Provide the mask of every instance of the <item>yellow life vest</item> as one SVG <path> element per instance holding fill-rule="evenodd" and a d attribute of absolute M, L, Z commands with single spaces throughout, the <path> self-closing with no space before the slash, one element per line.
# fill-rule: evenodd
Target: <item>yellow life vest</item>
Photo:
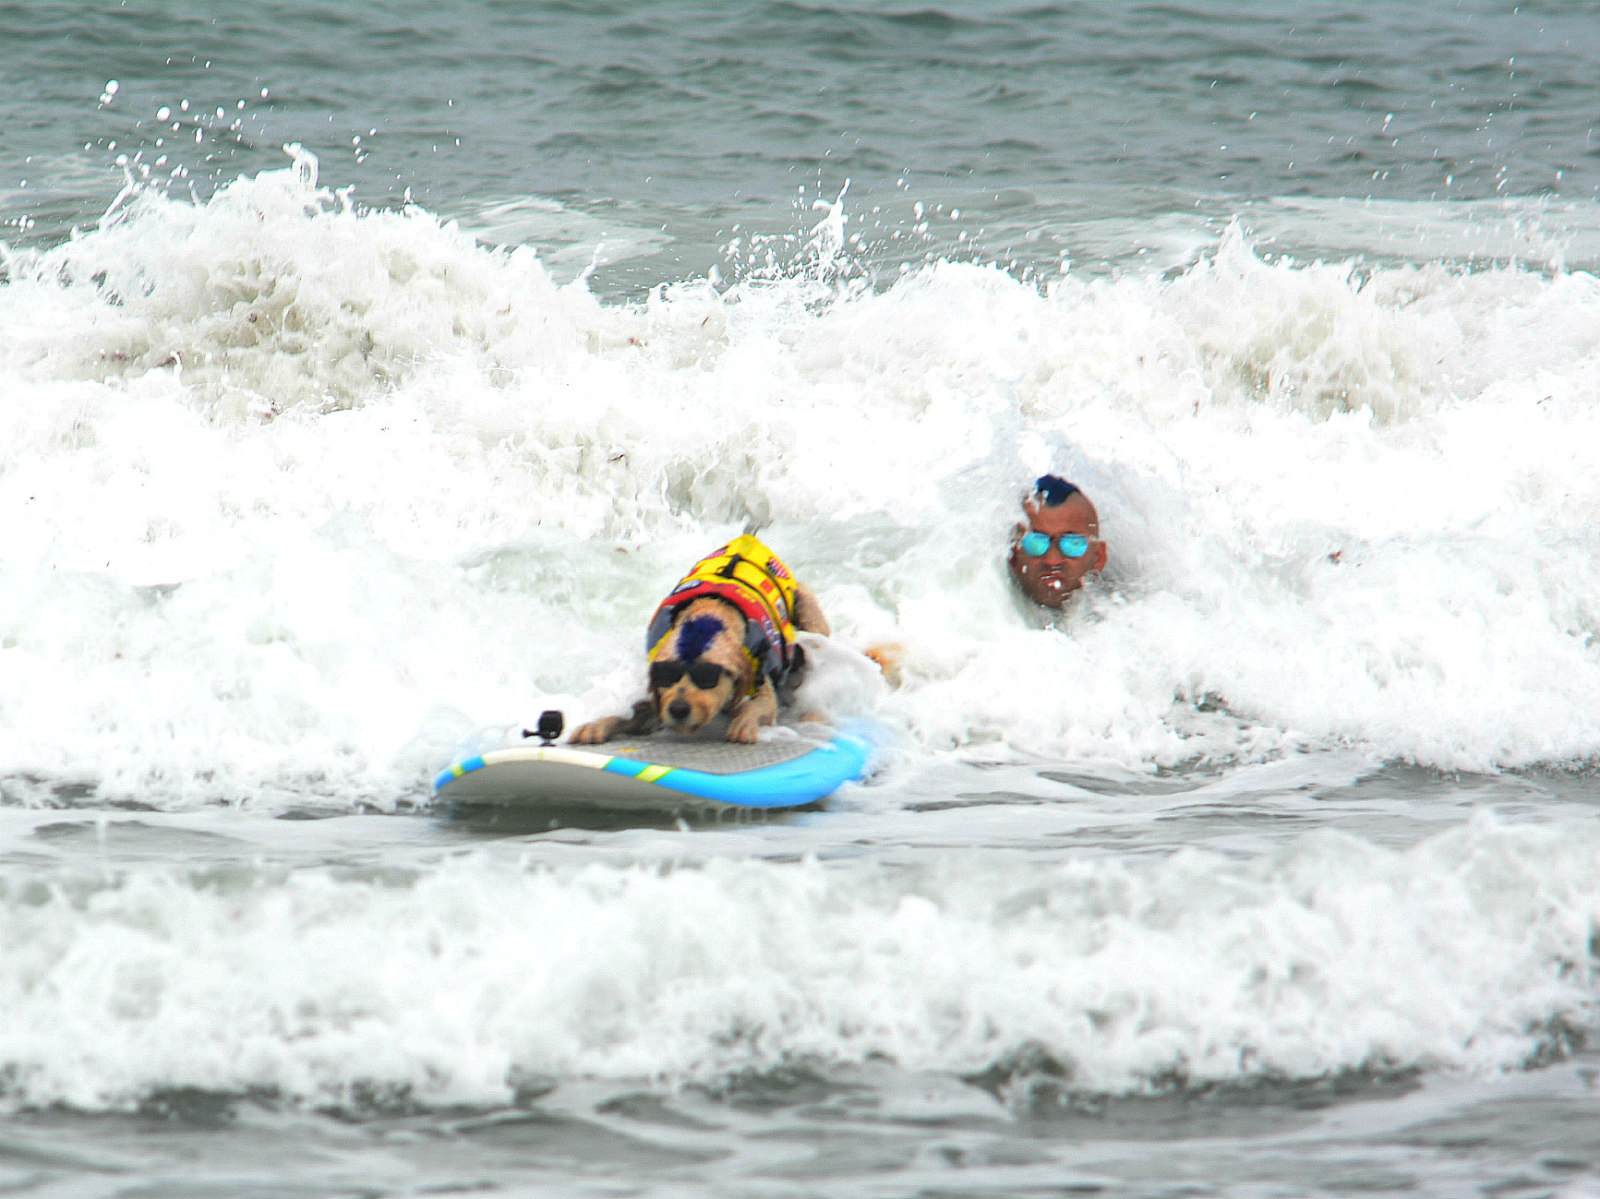
<path fill-rule="evenodd" d="M 703 596 L 713 596 L 736 606 L 747 618 L 744 648 L 756 671 L 752 692 L 763 672 L 779 685 L 795 663 L 795 628 L 792 615 L 798 586 L 785 564 L 753 535 L 742 535 L 696 564 L 666 597 L 651 620 L 645 641 L 650 660 L 654 661 L 664 647 L 676 611 L 685 604 Z"/>

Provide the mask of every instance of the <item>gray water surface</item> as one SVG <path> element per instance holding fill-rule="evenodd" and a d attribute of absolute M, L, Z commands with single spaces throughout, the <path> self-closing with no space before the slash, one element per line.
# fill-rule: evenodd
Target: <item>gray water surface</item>
<path fill-rule="evenodd" d="M 1129 192 L 1168 212 L 1207 198 L 1326 197 L 1467 201 L 1532 196 L 1592 201 L 1600 192 L 1600 30 L 1592 6 L 1566 3 L 1358 4 L 1022 4 L 628 3 L 258 3 L 240 7 L 182 0 L 136 0 L 118 5 L 0 4 L 0 220 L 30 217 L 42 236 L 95 219 L 118 187 L 117 155 L 130 156 L 203 195 L 221 181 L 282 163 L 281 144 L 297 141 L 323 159 L 325 181 L 370 204 L 392 205 L 408 195 L 445 216 L 499 200 L 540 196 L 595 213 L 620 204 L 654 215 L 715 210 L 727 224 L 784 212 L 802 187 L 832 198 L 847 181 L 858 201 L 998 194 L 1017 204 L 1081 195 L 1114 212 Z"/>

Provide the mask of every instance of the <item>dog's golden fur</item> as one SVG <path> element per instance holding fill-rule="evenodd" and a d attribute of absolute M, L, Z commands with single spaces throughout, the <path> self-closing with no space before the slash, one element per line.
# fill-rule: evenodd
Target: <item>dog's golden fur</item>
<path fill-rule="evenodd" d="M 574 744 L 598 744 L 618 735 L 642 735 L 662 726 L 682 735 L 694 734 L 725 710 L 731 714 L 725 739 L 732 742 L 755 743 L 760 725 L 775 723 L 778 696 L 771 680 L 764 672 L 758 675 L 744 648 L 746 618 L 736 606 L 708 595 L 690 602 L 676 612 L 657 662 L 678 661 L 679 631 L 691 621 L 713 621 L 720 627 L 696 656 L 696 660 L 715 663 L 725 670 L 714 689 L 706 690 L 696 687 L 686 674 L 668 688 L 652 688 L 648 697 L 635 703 L 632 714 L 604 717 L 579 726 L 569 739 Z M 798 629 L 828 636 L 831 629 L 812 591 L 798 583 L 792 619 Z M 800 669 L 798 661 L 791 672 L 791 684 Z"/>

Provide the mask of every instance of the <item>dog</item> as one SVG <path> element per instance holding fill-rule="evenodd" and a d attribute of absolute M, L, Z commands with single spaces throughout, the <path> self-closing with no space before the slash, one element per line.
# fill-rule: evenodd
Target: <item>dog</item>
<path fill-rule="evenodd" d="M 644 735 L 663 727 L 682 735 L 693 735 L 724 711 L 730 714 L 725 740 L 749 744 L 758 740 L 760 726 L 774 724 L 780 695 L 795 688 L 805 667 L 804 650 L 796 641 L 795 630 L 828 635 L 831 629 L 813 592 L 795 578 L 782 561 L 754 536 L 745 534 L 696 564 L 658 607 L 645 637 L 649 663 L 648 696 L 635 704 L 631 715 L 606 717 L 578 726 L 568 739 L 575 744 L 600 744 L 618 735 Z"/>

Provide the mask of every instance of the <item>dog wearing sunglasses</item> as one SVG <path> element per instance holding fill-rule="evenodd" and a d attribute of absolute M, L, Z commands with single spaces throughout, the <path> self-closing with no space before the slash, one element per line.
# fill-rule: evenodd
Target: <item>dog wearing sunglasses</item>
<path fill-rule="evenodd" d="M 604 717 L 577 727 L 569 739 L 574 744 L 599 744 L 619 735 L 644 735 L 663 727 L 681 735 L 695 734 L 722 712 L 729 713 L 726 741 L 755 743 L 761 725 L 774 723 L 780 695 L 796 686 L 804 669 L 804 651 L 795 636 L 797 630 L 827 635 L 831 629 L 813 593 L 757 538 L 745 534 L 696 564 L 658 607 L 646 635 L 649 692 L 628 715 Z"/>

